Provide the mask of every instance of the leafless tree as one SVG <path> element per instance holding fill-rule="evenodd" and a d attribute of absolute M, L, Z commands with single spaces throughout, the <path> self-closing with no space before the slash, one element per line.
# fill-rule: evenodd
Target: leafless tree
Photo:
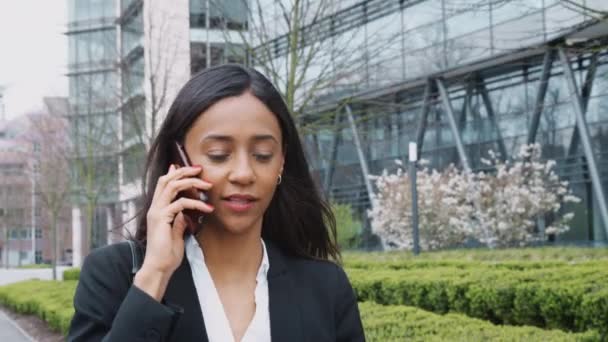
<path fill-rule="evenodd" d="M 339 33 L 338 23 L 330 20 L 339 8 L 340 2 L 332 0 L 300 0 L 288 1 L 242 0 L 249 14 L 245 30 L 233 30 L 226 22 L 223 28 L 227 43 L 237 44 L 242 54 L 246 54 L 250 65 L 261 70 L 278 87 L 297 123 L 302 134 L 311 133 L 331 125 L 332 120 L 327 120 L 327 116 L 334 116 L 333 112 L 322 114 L 316 112 L 313 120 L 309 115 L 315 102 L 325 95 L 330 96 L 336 92 L 360 89 L 365 86 L 374 60 L 388 46 L 399 42 L 397 32 L 387 37 L 377 32 L 368 32 L 365 25 Z M 219 0 L 212 0 L 211 5 L 214 13 L 225 13 L 227 10 Z"/>
<path fill-rule="evenodd" d="M 65 227 L 68 219 L 69 201 L 71 193 L 69 178 L 69 153 L 71 149 L 68 132 L 68 122 L 65 116 L 67 109 L 67 101 L 62 98 L 49 98 L 47 104 L 50 113 L 29 116 L 30 124 L 29 138 L 35 147 L 30 158 L 33 166 L 31 172 L 36 182 L 36 195 L 39 202 L 40 212 L 46 215 L 51 236 L 52 252 L 51 260 L 53 269 L 53 279 L 56 279 L 56 268 L 59 257 L 58 249 L 61 244 L 61 250 L 65 250 L 65 238 L 61 239 L 59 235 L 65 237 L 66 231 L 58 231 L 60 226 Z M 61 112 L 54 112 L 57 108 Z M 38 226 L 43 226 L 41 221 Z"/>

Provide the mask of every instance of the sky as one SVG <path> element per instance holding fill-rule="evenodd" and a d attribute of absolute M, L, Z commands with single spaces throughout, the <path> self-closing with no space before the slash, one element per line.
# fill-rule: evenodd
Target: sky
<path fill-rule="evenodd" d="M 42 97 L 47 96 L 67 96 L 67 80 L 65 76 L 67 64 L 67 38 L 64 33 L 66 29 L 67 17 L 67 0 L 0 0 L 0 87 L 6 87 L 4 94 L 4 100 L 6 117 L 10 119 L 30 111 L 42 108 Z"/>

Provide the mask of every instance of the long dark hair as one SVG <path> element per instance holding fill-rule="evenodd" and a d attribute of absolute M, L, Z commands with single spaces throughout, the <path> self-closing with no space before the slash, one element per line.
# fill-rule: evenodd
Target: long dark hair
<path fill-rule="evenodd" d="M 264 215 L 262 229 L 262 237 L 274 243 L 285 253 L 295 256 L 317 259 L 332 259 L 339 262 L 340 256 L 336 241 L 336 226 L 335 219 L 329 206 L 321 197 L 313 181 L 297 129 L 287 107 L 280 94 L 270 81 L 254 69 L 232 64 L 227 64 L 206 69 L 194 75 L 183 87 L 172 104 L 157 136 L 151 146 L 147 158 L 143 181 L 143 207 L 138 216 L 135 239 L 145 245 L 147 230 L 146 215 L 151 205 L 153 194 L 159 177 L 166 173 L 171 163 L 175 161 L 173 145 L 174 141 L 183 142 L 187 131 L 201 113 L 218 101 L 228 97 L 238 96 L 248 91 L 268 107 L 270 111 L 276 115 L 282 132 L 285 157 L 282 179 Z"/>

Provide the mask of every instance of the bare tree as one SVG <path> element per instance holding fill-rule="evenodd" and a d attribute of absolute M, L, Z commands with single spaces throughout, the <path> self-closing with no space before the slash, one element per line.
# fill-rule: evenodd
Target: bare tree
<path fill-rule="evenodd" d="M 35 148 L 30 158 L 33 162 L 33 168 L 31 172 L 36 178 L 36 193 L 40 211 L 46 214 L 50 231 L 52 248 L 51 249 L 52 255 L 51 259 L 53 271 L 53 279 L 57 279 L 56 272 L 58 258 L 58 245 L 61 244 L 64 251 L 63 239 L 59 239 L 58 228 L 62 222 L 64 227 L 67 220 L 66 210 L 68 210 L 69 197 L 71 193 L 69 181 L 69 171 L 68 158 L 71 147 L 68 137 L 68 124 L 63 111 L 60 115 L 46 114 L 30 116 L 30 139 Z M 67 104 L 61 108 L 67 110 Z M 61 235 L 65 236 L 65 231 Z"/>
<path fill-rule="evenodd" d="M 387 38 L 381 31 L 369 32 L 364 24 L 344 30 L 335 15 L 340 8 L 340 2 L 332 0 L 320 0 L 268 1 L 262 0 L 242 1 L 241 5 L 249 15 L 243 29 L 237 29 L 231 24 L 229 10 L 223 1 L 212 0 L 210 23 L 219 27 L 224 32 L 227 43 L 233 44 L 232 48 L 247 56 L 247 63 L 265 73 L 278 88 L 285 99 L 288 107 L 298 123 L 302 134 L 318 131 L 320 125 L 325 128 L 333 125 L 333 120 L 327 120 L 327 116 L 334 116 L 333 112 L 315 114 L 313 118 L 309 115 L 313 104 L 324 96 L 361 89 L 367 86 L 372 61 L 379 56 L 386 47 L 399 42 L 399 33 L 390 34 Z M 216 19 L 213 13 L 224 16 Z M 206 56 L 212 55 L 212 51 L 207 51 Z"/>

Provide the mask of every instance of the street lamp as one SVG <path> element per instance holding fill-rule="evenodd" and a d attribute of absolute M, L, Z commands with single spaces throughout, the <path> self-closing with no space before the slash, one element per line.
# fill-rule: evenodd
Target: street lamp
<path fill-rule="evenodd" d="M 420 252 L 419 238 L 418 215 L 418 205 L 416 180 L 417 174 L 417 164 L 418 156 L 417 143 L 413 142 L 409 142 L 409 166 L 408 168 L 410 181 L 412 210 L 412 217 L 413 239 L 413 251 L 414 255 L 418 255 Z"/>
<path fill-rule="evenodd" d="M 0 220 L 2 220 L 3 224 L 3 238 L 4 242 L 3 249 L 2 253 L 3 252 L 5 256 L 4 260 L 5 268 L 8 268 L 8 247 L 9 243 L 8 238 L 9 236 L 7 228 L 6 217 L 6 209 L 4 208 L 0 208 Z"/>

